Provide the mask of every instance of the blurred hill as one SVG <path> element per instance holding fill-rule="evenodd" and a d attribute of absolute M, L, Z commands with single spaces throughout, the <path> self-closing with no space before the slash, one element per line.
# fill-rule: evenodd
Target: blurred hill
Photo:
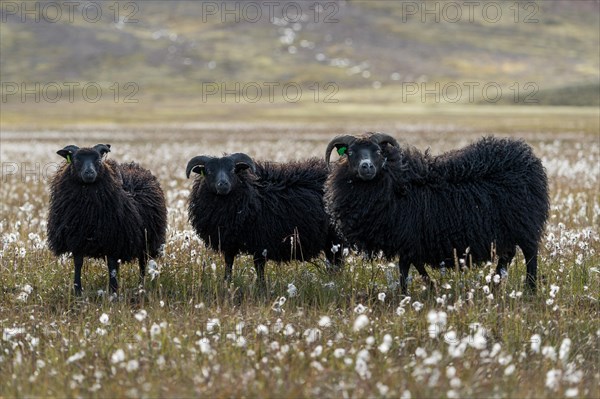
<path fill-rule="evenodd" d="M 264 89 L 262 82 L 297 83 L 310 93 L 317 81 L 321 95 L 334 94 L 340 103 L 436 102 L 416 94 L 406 99 L 407 84 L 425 85 L 429 89 L 452 82 L 465 89 L 464 82 L 495 83 L 504 89 L 500 104 L 527 103 L 523 99 L 533 92 L 538 105 L 600 105 L 600 16 L 599 1 L 552 1 L 492 2 L 501 5 L 501 18 L 492 22 L 497 10 L 491 6 L 483 13 L 488 2 L 482 1 L 469 17 L 467 8 L 461 7 L 462 16 L 458 21 L 452 5 L 460 2 L 350 1 L 321 2 L 322 10 L 314 9 L 314 2 L 280 2 L 272 9 L 259 1 L 256 9 L 243 2 L 194 2 L 190 1 L 101 3 L 101 14 L 98 22 L 90 22 L 96 10 L 85 1 L 68 17 L 64 6 L 60 19 L 48 2 L 27 2 L 29 9 L 38 10 L 42 17 L 37 22 L 34 14 L 23 14 L 22 3 L 12 8 L 3 1 L 0 40 L 0 73 L 5 93 L 7 81 L 22 84 L 57 82 L 99 82 L 105 89 L 117 82 L 121 97 L 128 93 L 127 82 L 136 82 L 135 98 L 147 105 L 165 104 L 183 110 L 191 104 L 223 103 L 217 94 L 206 101 L 198 101 L 208 81 L 229 88 L 256 81 Z M 6 114 L 22 108 L 24 102 L 14 95 L 2 100 Z M 321 85 L 334 81 L 336 90 L 329 93 Z M 484 104 L 479 87 L 474 102 Z M 513 98 L 516 82 L 520 91 L 518 99 Z M 235 101 L 226 98 L 224 102 L 236 109 Z M 464 92 L 457 102 L 469 102 Z M 277 106 L 262 100 L 263 106 Z M 55 106 L 47 103 L 39 110 Z"/>

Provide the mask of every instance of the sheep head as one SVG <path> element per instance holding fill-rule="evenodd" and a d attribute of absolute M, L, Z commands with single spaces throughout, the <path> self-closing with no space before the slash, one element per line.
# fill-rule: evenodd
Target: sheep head
<path fill-rule="evenodd" d="M 111 144 L 98 144 L 91 148 L 80 148 L 74 145 L 69 145 L 58 151 L 56 153 L 66 159 L 67 163 L 73 168 L 74 174 L 77 177 L 85 184 L 91 184 L 95 182 L 102 167 L 102 160 L 106 153 L 110 152 Z"/>
<path fill-rule="evenodd" d="M 255 162 L 246 154 L 242 153 L 236 153 L 220 158 L 205 156 L 196 156 L 189 161 L 186 170 L 186 175 L 189 179 L 191 171 L 205 177 L 209 189 L 218 195 L 226 195 L 236 188 L 240 181 L 241 174 L 249 169 L 254 174 L 256 170 Z"/>
<path fill-rule="evenodd" d="M 386 147 L 389 145 L 399 149 L 399 144 L 396 139 L 389 135 L 381 133 L 368 133 L 363 136 L 357 137 L 347 135 L 335 137 L 326 148 L 326 161 L 329 165 L 331 152 L 335 148 L 341 157 L 346 157 L 348 162 L 348 166 L 356 175 L 360 180 L 367 181 L 373 180 L 386 164 Z"/>

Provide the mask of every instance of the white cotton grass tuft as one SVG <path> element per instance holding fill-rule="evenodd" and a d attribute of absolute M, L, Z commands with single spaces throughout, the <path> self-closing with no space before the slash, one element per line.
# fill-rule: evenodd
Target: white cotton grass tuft
<path fill-rule="evenodd" d="M 26 291 L 22 291 L 16 296 L 16 300 L 20 302 L 27 302 L 29 296 L 30 295 L 25 292 Z"/>
<path fill-rule="evenodd" d="M 267 326 L 263 324 L 259 324 L 256 328 L 255 330 L 258 336 L 259 335 L 268 335 L 269 331 L 268 327 Z"/>
<path fill-rule="evenodd" d="M 147 315 L 147 311 L 143 309 L 142 309 L 139 311 L 134 315 L 135 319 L 141 322 L 146 319 Z"/>
<path fill-rule="evenodd" d="M 22 302 L 27 302 L 29 295 L 33 292 L 33 288 L 30 284 L 26 284 L 21 287 L 21 291 L 17 296 L 16 300 Z"/>
<path fill-rule="evenodd" d="M 68 358 L 66 362 L 68 364 L 75 362 L 84 358 L 85 356 L 85 352 L 83 351 L 79 351 Z"/>
<path fill-rule="evenodd" d="M 573 387 L 565 390 L 565 397 L 568 398 L 575 398 L 579 396 L 579 391 L 577 387 Z"/>
<path fill-rule="evenodd" d="M 283 305 L 286 303 L 287 299 L 285 296 L 281 296 L 281 297 L 274 301 L 273 306 L 272 304 L 271 310 L 276 313 L 283 313 L 286 311 L 283 309 Z"/>
<path fill-rule="evenodd" d="M 114 364 L 120 363 L 124 361 L 126 357 L 125 356 L 125 351 L 124 353 L 123 349 L 118 349 L 112 354 L 111 358 L 111 362 Z"/>
<path fill-rule="evenodd" d="M 293 325 L 288 323 L 285 327 L 284 330 L 284 335 L 286 336 L 290 336 L 294 335 L 296 330 L 295 329 Z"/>
<path fill-rule="evenodd" d="M 487 348 L 487 343 L 488 341 L 486 337 L 486 330 L 482 326 L 477 323 L 473 323 L 470 325 L 470 329 L 475 332 L 469 336 L 468 345 L 478 350 L 483 350 Z"/>
<path fill-rule="evenodd" d="M 516 368 L 517 367 L 513 364 L 510 364 L 505 368 L 504 373 L 505 376 L 509 376 L 513 374 Z"/>
<path fill-rule="evenodd" d="M 535 353 L 540 353 L 541 343 L 541 337 L 539 334 L 535 334 L 531 336 L 530 341 L 530 346 L 531 350 Z"/>
<path fill-rule="evenodd" d="M 236 346 L 241 348 L 245 348 L 247 344 L 247 340 L 242 336 L 238 336 L 236 340 Z"/>
<path fill-rule="evenodd" d="M 295 297 L 298 295 L 298 291 L 296 286 L 292 283 L 289 283 L 287 289 L 288 297 L 291 298 Z"/>
<path fill-rule="evenodd" d="M 366 312 L 368 309 L 368 308 L 361 304 L 359 304 L 354 308 L 354 312 L 358 314 L 362 314 Z"/>
<path fill-rule="evenodd" d="M 369 351 L 365 349 L 358 351 L 355 362 L 355 370 L 362 380 L 366 380 L 370 379 L 371 375 L 368 364 L 369 358 L 370 358 Z"/>
<path fill-rule="evenodd" d="M 311 353 L 310 356 L 311 358 L 315 358 L 321 356 L 323 352 L 323 346 L 321 345 L 317 345 Z"/>
<path fill-rule="evenodd" d="M 126 369 L 128 372 L 132 372 L 138 370 L 139 368 L 139 361 L 135 359 L 132 359 L 128 361 L 126 365 Z"/>
<path fill-rule="evenodd" d="M 330 317 L 325 315 L 326 316 L 321 316 L 318 323 L 319 326 L 324 328 L 333 326 L 332 325 L 332 321 Z"/>
<path fill-rule="evenodd" d="M 389 391 L 389 387 L 386 385 L 380 382 L 377 382 L 376 386 L 379 392 L 379 394 L 383 397 L 387 396 L 387 395 Z"/>
<path fill-rule="evenodd" d="M 199 347 L 201 353 L 204 354 L 210 354 L 212 350 L 210 343 L 210 342 L 207 338 L 203 338 L 199 340 L 196 343 Z"/>
<path fill-rule="evenodd" d="M 393 342 L 393 337 L 389 334 L 385 334 L 382 343 L 378 346 L 378 350 L 382 353 L 387 353 L 390 349 Z"/>
<path fill-rule="evenodd" d="M 353 329 L 356 333 L 357 332 L 363 329 L 369 325 L 369 319 L 366 315 L 362 314 L 360 314 L 355 320 L 353 325 Z"/>
<path fill-rule="evenodd" d="M 212 318 L 207 321 L 206 328 L 207 332 L 213 332 L 218 328 L 220 327 L 220 322 L 218 318 Z"/>
<path fill-rule="evenodd" d="M 148 274 L 150 275 L 151 279 L 152 280 L 153 280 L 160 275 L 160 270 L 158 265 L 156 261 L 152 259 L 148 262 Z"/>
<path fill-rule="evenodd" d="M 310 328 L 306 330 L 305 330 L 303 334 L 307 343 L 307 344 L 311 344 L 319 340 L 320 340 L 322 333 L 320 329 L 316 328 Z"/>
<path fill-rule="evenodd" d="M 334 357 L 338 359 L 344 357 L 346 353 L 346 350 L 343 348 L 336 348 L 333 353 Z"/>
<path fill-rule="evenodd" d="M 554 348 L 554 347 L 547 345 L 542 348 L 542 354 L 544 357 L 553 361 L 556 361 L 556 351 Z"/>
<path fill-rule="evenodd" d="M 559 369 L 552 369 L 546 373 L 546 377 L 545 386 L 552 391 L 557 391 L 560 386 L 560 382 L 562 375 L 562 371 Z"/>
<path fill-rule="evenodd" d="M 447 314 L 443 311 L 438 311 L 432 310 L 428 312 L 427 318 L 429 323 L 428 332 L 430 338 L 434 339 L 445 329 L 447 321 Z"/>
<path fill-rule="evenodd" d="M 101 324 L 106 325 L 109 323 L 109 318 L 108 314 L 104 313 L 100 316 L 99 320 Z"/>
<path fill-rule="evenodd" d="M 161 326 L 155 323 L 153 323 L 150 329 L 150 334 L 153 339 L 157 337 L 161 332 Z"/>
<path fill-rule="evenodd" d="M 568 360 L 569 355 L 572 343 L 571 339 L 568 338 L 564 338 L 560 346 L 559 351 L 559 360 L 565 364 Z"/>

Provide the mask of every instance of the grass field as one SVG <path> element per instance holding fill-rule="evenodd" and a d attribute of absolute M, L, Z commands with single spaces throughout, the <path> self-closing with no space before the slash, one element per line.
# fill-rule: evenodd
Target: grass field
<path fill-rule="evenodd" d="M 72 127 L 46 131 L 2 128 L 0 156 L 2 163 L 0 231 L 2 246 L 0 253 L 0 397 L 357 397 L 501 397 L 600 397 L 600 254 L 599 131 L 597 111 L 529 109 L 503 113 L 481 108 L 475 113 L 469 108 L 457 117 L 438 113 L 410 115 L 394 122 L 392 118 L 315 122 L 298 117 L 296 124 L 214 123 L 142 128 Z M 520 251 L 510 267 L 508 279 L 497 284 L 489 265 L 460 272 L 430 270 L 437 283 L 435 291 L 426 290 L 414 269 L 409 298 L 401 298 L 396 287 L 397 269 L 384 260 L 366 261 L 358 254 L 350 254 L 342 274 L 330 277 L 324 270 L 324 257 L 312 263 L 267 264 L 268 293 L 257 291 L 251 258 L 242 255 L 236 261 L 232 285 L 222 283 L 224 268 L 221 256 L 204 248 L 187 223 L 186 202 L 192 182 L 185 179 L 185 164 L 194 155 L 244 151 L 255 157 L 280 161 L 323 155 L 326 144 L 334 135 L 376 129 L 385 131 L 423 150 L 430 146 L 433 153 L 459 147 L 485 134 L 525 137 L 542 159 L 550 179 L 551 214 L 540 250 L 540 289 L 536 295 L 524 291 L 525 266 Z M 120 299 L 112 302 L 107 296 L 107 269 L 101 261 L 86 261 L 83 273 L 84 296 L 78 300 L 71 295 L 72 259 L 54 257 L 47 248 L 45 228 L 48 199 L 47 178 L 61 160 L 55 152 L 67 144 L 92 145 L 101 142 L 112 143 L 111 158 L 121 161 L 136 160 L 156 173 L 166 194 L 169 214 L 168 241 L 155 278 L 148 277 L 142 291 L 137 288 L 137 265 L 122 266 Z"/>

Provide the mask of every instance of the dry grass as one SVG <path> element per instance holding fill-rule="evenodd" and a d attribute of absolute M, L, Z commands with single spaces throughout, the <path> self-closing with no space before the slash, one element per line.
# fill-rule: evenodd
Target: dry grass
<path fill-rule="evenodd" d="M 0 256 L 0 353 L 0 397 L 52 396 L 57 397 L 192 397 L 258 396 L 263 397 L 558 397 L 600 397 L 598 298 L 600 294 L 600 219 L 598 127 L 591 122 L 582 127 L 578 117 L 563 119 L 565 129 L 557 130 L 542 121 L 534 129 L 512 128 L 508 122 L 461 128 L 452 119 L 432 125 L 364 124 L 265 125 L 225 124 L 186 126 L 164 130 L 101 130 L 91 128 L 50 132 L 2 132 L 2 170 L 0 230 L 2 245 Z M 462 273 L 431 271 L 439 283 L 436 292 L 425 291 L 415 272 L 410 289 L 413 298 L 402 301 L 393 285 L 398 272 L 384 260 L 366 262 L 357 254 L 349 258 L 342 275 L 332 277 L 325 273 L 322 259 L 314 263 L 268 264 L 269 293 L 257 292 L 251 260 L 244 256 L 237 258 L 231 286 L 222 284 L 223 264 L 220 255 L 206 250 L 187 224 L 185 203 L 192 183 L 183 176 L 186 162 L 193 155 L 243 151 L 255 157 L 277 160 L 321 156 L 328 140 L 335 134 L 376 129 L 390 132 L 422 149 L 431 146 L 434 153 L 459 146 L 487 133 L 510 134 L 526 138 L 542 158 L 550 177 L 552 209 L 540 256 L 541 289 L 535 296 L 523 292 L 524 264 L 520 254 L 511 266 L 507 280 L 495 285 L 492 267 L 475 268 Z M 104 263 L 87 261 L 83 274 L 84 296 L 80 301 L 71 296 L 72 260 L 53 257 L 46 246 L 47 182 L 41 172 L 60 160 L 55 151 L 67 144 L 94 144 L 98 142 L 113 143 L 112 158 L 123 161 L 136 160 L 158 175 L 167 196 L 170 224 L 165 256 L 159 259 L 160 275 L 147 281 L 143 291 L 136 290 L 136 265 L 127 265 L 121 269 L 121 298 L 112 302 L 98 291 L 107 289 L 107 272 Z M 39 173 L 22 174 L 27 170 L 34 170 L 39 162 Z M 19 168 L 15 176 L 10 173 L 13 163 Z"/>

